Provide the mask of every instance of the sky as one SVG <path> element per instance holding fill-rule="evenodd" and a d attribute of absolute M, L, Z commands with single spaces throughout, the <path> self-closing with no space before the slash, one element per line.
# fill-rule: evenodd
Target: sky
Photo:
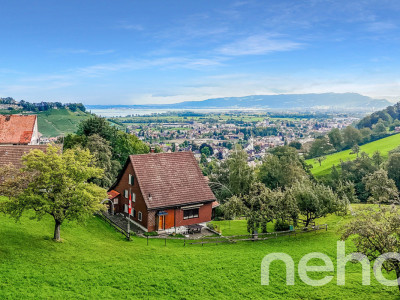
<path fill-rule="evenodd" d="M 0 0 L 0 97 L 11 97 L 34 102 L 43 101 L 82 102 L 86 104 L 144 104 L 167 103 L 223 97 L 252 95 L 339 92 L 353 92 L 390 101 L 400 101 L 400 2 L 396 0 L 323 0 L 236 1 L 210 0 L 129 0 L 43 1 Z"/>

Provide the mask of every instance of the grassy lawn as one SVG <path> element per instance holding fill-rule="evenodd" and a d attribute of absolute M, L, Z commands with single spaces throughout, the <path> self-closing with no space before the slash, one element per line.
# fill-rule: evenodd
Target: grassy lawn
<path fill-rule="evenodd" d="M 354 160 L 357 157 L 356 154 L 350 154 L 351 150 L 346 150 L 344 151 L 338 152 L 327 156 L 320 166 L 318 162 L 316 162 L 312 159 L 307 160 L 307 164 L 308 163 L 313 165 L 312 172 L 315 176 L 320 176 L 329 174 L 331 169 L 332 165 L 340 165 L 340 161 Z M 365 152 L 371 155 L 376 151 L 380 151 L 382 156 L 386 158 L 390 150 L 392 150 L 400 145 L 400 134 L 396 134 L 370 143 L 360 146 L 360 152 Z"/>
<path fill-rule="evenodd" d="M 57 299 L 102 299 L 119 298 L 154 299 L 158 298 L 181 299 L 217 299 L 221 298 L 288 299 L 397 299 L 399 294 L 397 287 L 383 287 L 371 276 L 371 286 L 361 286 L 361 265 L 348 263 L 346 285 L 338 287 L 335 283 L 336 277 L 327 285 L 320 287 L 311 287 L 304 284 L 296 274 L 294 286 L 286 286 L 283 262 L 272 262 L 270 272 L 271 286 L 260 286 L 260 263 L 266 254 L 274 252 L 284 252 L 291 255 L 297 265 L 301 257 L 307 253 L 316 251 L 328 254 L 336 266 L 336 242 L 339 236 L 338 228 L 351 217 L 330 216 L 316 223 L 329 223 L 329 230 L 257 242 L 242 242 L 235 244 L 214 244 L 183 246 L 182 241 L 169 240 L 166 247 L 163 240 L 151 240 L 148 247 L 145 239 L 135 238 L 130 243 L 95 216 L 84 226 L 79 226 L 73 223 L 67 223 L 62 226 L 63 243 L 56 243 L 51 240 L 53 225 L 52 219 L 46 217 L 40 222 L 29 219 L 29 215 L 22 218 L 20 224 L 0 214 L 0 299 L 48 298 Z M 231 221 L 230 228 L 228 222 L 218 222 L 224 232 L 235 234 L 245 231 L 245 220 Z M 314 278 L 337 274 L 336 273 L 310 274 Z M 352 243 L 347 242 L 347 252 L 354 251 Z"/>

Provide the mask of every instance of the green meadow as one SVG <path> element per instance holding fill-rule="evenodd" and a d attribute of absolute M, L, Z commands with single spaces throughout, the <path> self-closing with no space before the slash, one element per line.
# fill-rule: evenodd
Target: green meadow
<path fill-rule="evenodd" d="M 353 160 L 358 156 L 355 154 L 350 154 L 351 150 L 347 150 L 335 153 L 329 155 L 325 155 L 326 159 L 322 161 L 321 167 L 314 159 L 310 159 L 305 162 L 313 165 L 311 172 L 316 176 L 321 176 L 329 174 L 333 165 L 339 166 L 341 161 Z M 394 149 L 400 145 L 400 134 L 397 134 L 360 146 L 360 153 L 365 152 L 371 155 L 376 151 L 380 151 L 382 156 L 385 158 L 387 158 L 389 151 Z"/>
<path fill-rule="evenodd" d="M 0 299 L 184 299 L 236 299 L 240 298 L 269 299 L 397 299 L 399 294 L 397 287 L 385 287 L 376 281 L 371 271 L 371 286 L 361 285 L 361 264 L 348 263 L 346 270 L 346 286 L 336 286 L 336 272 L 319 273 L 313 271 L 309 276 L 317 280 L 327 275 L 334 276 L 333 280 L 325 286 L 315 287 L 308 286 L 301 281 L 296 273 L 294 286 L 285 286 L 285 268 L 283 262 L 276 261 L 271 264 L 270 275 L 271 284 L 265 287 L 260 284 L 260 264 L 265 255 L 275 252 L 283 252 L 292 256 L 297 270 L 298 263 L 302 256 L 311 252 L 321 252 L 329 256 L 336 267 L 336 243 L 340 235 L 340 227 L 352 217 L 340 217 L 333 215 L 317 221 L 318 224 L 328 223 L 329 227 L 328 231 L 312 232 L 294 236 L 255 242 L 239 242 L 235 244 L 227 244 L 183 245 L 182 240 L 168 240 L 165 247 L 164 240 L 150 239 L 148 246 L 144 238 L 135 237 L 129 242 L 120 234 L 96 217 L 91 218 L 84 227 L 71 222 L 63 224 L 61 234 L 64 242 L 56 243 L 51 240 L 53 227 L 52 219 L 46 217 L 40 222 L 30 219 L 28 214 L 18 223 L 11 219 L 0 214 Z M 223 234 L 238 234 L 245 233 L 246 222 L 242 220 L 213 222 L 222 229 Z M 346 242 L 347 253 L 354 251 L 353 243 Z M 317 260 L 311 264 L 322 263 Z"/>
<path fill-rule="evenodd" d="M 91 114 L 79 111 L 73 112 L 68 109 L 52 109 L 47 111 L 37 113 L 38 117 L 38 129 L 41 134 L 47 137 L 55 137 L 60 135 L 64 135 L 76 132 L 79 123 L 83 120 L 87 119 Z"/>

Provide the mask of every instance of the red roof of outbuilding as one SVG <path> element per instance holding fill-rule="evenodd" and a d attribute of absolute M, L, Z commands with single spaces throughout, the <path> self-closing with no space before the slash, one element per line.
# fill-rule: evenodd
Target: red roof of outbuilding
<path fill-rule="evenodd" d="M 129 158 L 133 166 L 137 180 L 147 206 L 149 209 L 156 208 L 178 206 L 189 204 L 215 201 L 215 197 L 207 183 L 197 162 L 192 152 L 175 152 L 173 153 L 155 153 L 139 155 L 131 155 Z"/>
<path fill-rule="evenodd" d="M 120 193 L 114 190 L 109 191 L 107 192 L 108 196 L 108 200 L 109 198 L 110 200 L 116 198 L 119 194 L 120 196 Z"/>
<path fill-rule="evenodd" d="M 34 127 L 37 117 L 36 115 L 0 115 L 0 144 L 26 144 L 30 143 L 32 138 Z"/>

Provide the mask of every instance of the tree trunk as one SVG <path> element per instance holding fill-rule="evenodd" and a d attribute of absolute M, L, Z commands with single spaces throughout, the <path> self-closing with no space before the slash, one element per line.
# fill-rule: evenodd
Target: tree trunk
<path fill-rule="evenodd" d="M 61 222 L 57 220 L 55 220 L 55 226 L 54 235 L 54 239 L 55 241 L 59 241 L 61 240 L 60 235 L 60 230 Z"/>

